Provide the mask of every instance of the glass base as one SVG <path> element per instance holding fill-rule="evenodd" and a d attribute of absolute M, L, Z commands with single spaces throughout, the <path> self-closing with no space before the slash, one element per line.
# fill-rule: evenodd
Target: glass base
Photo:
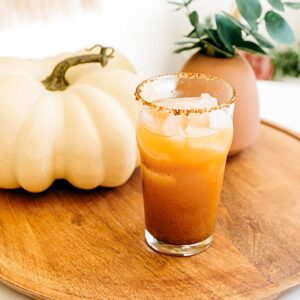
<path fill-rule="evenodd" d="M 162 253 L 175 256 L 191 256 L 199 253 L 202 252 L 208 248 L 211 244 L 213 240 L 213 235 L 210 236 L 204 240 L 200 242 L 192 244 L 184 245 L 179 245 L 169 244 L 159 241 L 146 230 L 145 231 L 145 239 L 147 243 L 152 249 L 161 253 Z"/>

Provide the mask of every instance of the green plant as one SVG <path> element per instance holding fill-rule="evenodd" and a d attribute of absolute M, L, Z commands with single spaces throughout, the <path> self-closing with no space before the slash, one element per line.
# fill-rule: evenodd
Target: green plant
<path fill-rule="evenodd" d="M 291 44 L 294 40 L 294 35 L 292 30 L 284 18 L 278 12 L 285 12 L 285 8 L 300 9 L 300 2 L 284 2 L 281 0 L 263 0 L 268 2 L 271 8 L 264 13 L 260 0 L 236 0 L 237 9 L 243 20 L 239 21 L 228 13 L 215 14 L 214 17 L 207 17 L 204 21 L 200 21 L 197 11 L 193 10 L 191 12 L 190 7 L 194 0 L 183 0 L 179 2 L 170 1 L 170 3 L 176 6 L 176 10 L 185 9 L 190 22 L 193 28 L 187 35 L 185 40 L 177 43 L 181 47 L 174 52 L 177 53 L 192 49 L 199 48 L 202 53 L 210 56 L 225 57 L 233 57 L 238 49 L 252 53 L 267 54 L 274 46 L 272 42 L 259 33 L 259 29 L 264 23 L 268 33 L 273 40 L 283 44 Z"/>
<path fill-rule="evenodd" d="M 297 44 L 284 50 L 274 51 L 273 57 L 274 56 L 273 60 L 275 65 L 275 78 L 279 78 L 284 77 L 286 76 L 299 78 L 300 76 L 300 44 Z"/>

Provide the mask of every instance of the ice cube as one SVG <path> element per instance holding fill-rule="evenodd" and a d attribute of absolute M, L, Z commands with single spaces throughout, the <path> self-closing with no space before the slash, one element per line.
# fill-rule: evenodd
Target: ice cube
<path fill-rule="evenodd" d="M 199 100 L 201 100 L 202 106 L 202 108 L 206 108 L 209 109 L 218 105 L 218 101 L 214 96 L 213 98 L 210 94 L 206 93 L 202 93 Z"/>
<path fill-rule="evenodd" d="M 143 125 L 151 131 L 158 134 L 165 136 L 172 136 L 178 134 L 180 130 L 180 124 L 182 116 L 180 115 L 175 115 L 165 112 L 159 112 L 155 110 L 151 110 L 147 108 L 141 114 L 141 121 Z"/>
<path fill-rule="evenodd" d="M 182 131 L 182 133 L 184 136 L 185 137 L 195 138 L 198 137 L 204 137 L 216 134 L 218 131 L 218 130 L 210 128 L 200 127 L 196 127 L 189 125 Z"/>
<path fill-rule="evenodd" d="M 144 108 L 141 114 L 140 115 L 140 120 L 143 125 L 151 131 L 155 133 L 159 133 L 166 117 L 166 113 L 164 114 L 155 110 L 154 109 Z"/>
<path fill-rule="evenodd" d="M 215 122 L 214 118 L 210 119 L 210 113 L 192 113 L 187 116 L 181 114 L 177 115 L 168 112 L 146 109 L 145 108 L 141 115 L 141 121 L 153 132 L 166 136 L 173 136 L 177 135 L 194 137 L 195 136 L 207 136 L 215 133 L 214 129 L 209 131 L 210 123 Z M 172 109 L 210 109 L 217 105 L 217 99 L 206 93 L 202 93 L 200 97 L 194 97 L 171 99 L 166 99 L 158 100 L 154 102 L 157 105 Z"/>
<path fill-rule="evenodd" d="M 151 113 L 148 109 L 144 109 L 141 114 L 140 117 L 140 121 L 146 125 L 150 127 L 153 127 L 150 125 L 153 125 L 154 121 L 153 115 Z"/>
<path fill-rule="evenodd" d="M 195 127 L 209 127 L 209 113 L 200 113 L 202 114 L 197 113 L 193 113 L 188 116 L 188 124 Z"/>
<path fill-rule="evenodd" d="M 180 124 L 182 120 L 182 116 L 178 115 L 169 114 L 164 120 L 161 127 L 161 131 L 160 133 L 165 136 L 172 136 L 176 135 L 180 132 L 181 128 L 181 124 Z"/>
<path fill-rule="evenodd" d="M 223 129 L 229 127 L 230 123 L 230 118 L 227 113 L 225 109 L 218 109 L 220 110 L 216 110 L 209 113 L 209 125 L 211 128 L 218 129 Z"/>

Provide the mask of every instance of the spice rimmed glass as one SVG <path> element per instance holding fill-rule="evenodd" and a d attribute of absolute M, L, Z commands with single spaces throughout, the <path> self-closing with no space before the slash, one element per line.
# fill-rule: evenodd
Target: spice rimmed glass
<path fill-rule="evenodd" d="M 153 249 L 159 252 L 172 255 L 185 256 L 193 255 L 202 251 L 209 247 L 212 242 L 227 155 L 231 145 L 233 132 L 232 125 L 232 119 L 235 97 L 235 91 L 229 83 L 219 78 L 197 73 L 178 73 L 159 76 L 144 81 L 137 87 L 135 95 L 140 104 L 140 115 L 137 127 L 137 139 L 141 160 L 141 172 L 144 202 L 145 224 L 145 238 L 148 245 Z M 202 94 L 202 100 L 199 99 Z"/>

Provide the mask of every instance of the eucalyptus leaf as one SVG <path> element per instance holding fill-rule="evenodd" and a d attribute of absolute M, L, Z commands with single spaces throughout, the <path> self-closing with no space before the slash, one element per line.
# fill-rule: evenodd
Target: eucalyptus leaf
<path fill-rule="evenodd" d="M 284 2 L 284 5 L 290 8 L 295 9 L 300 9 L 300 2 Z"/>
<path fill-rule="evenodd" d="M 190 22 L 195 29 L 196 32 L 198 37 L 200 37 L 203 32 L 204 27 L 199 23 L 199 19 L 198 14 L 196 11 L 194 11 L 189 14 L 189 18 Z"/>
<path fill-rule="evenodd" d="M 243 41 L 245 40 L 241 41 L 239 45 L 237 45 L 235 46 L 241 50 L 256 54 L 267 54 L 260 46 L 253 42 L 249 41 Z"/>
<path fill-rule="evenodd" d="M 243 30 L 247 31 L 251 29 L 249 28 L 238 20 L 231 15 L 224 11 L 222 11 L 223 14 L 232 21 L 232 22 Z"/>
<path fill-rule="evenodd" d="M 198 13 L 196 11 L 192 11 L 188 16 L 191 24 L 195 27 L 199 22 L 199 20 Z"/>
<path fill-rule="evenodd" d="M 251 29 L 239 21 L 229 14 L 223 11 L 223 14 L 229 19 L 237 26 L 241 28 L 241 30 L 245 31 L 247 34 L 251 34 L 262 47 L 269 48 L 269 49 L 274 48 L 274 45 L 263 36 L 259 33 L 256 31 L 251 30 Z"/>
<path fill-rule="evenodd" d="M 255 32 L 251 32 L 251 34 L 256 40 L 260 45 L 260 46 L 271 49 L 275 47 L 274 46 L 272 43 L 259 33 L 254 31 Z"/>
<path fill-rule="evenodd" d="M 262 12 L 262 7 L 259 1 L 260 0 L 236 0 L 236 1 L 239 11 L 243 17 L 247 22 L 253 30 L 257 30 L 257 19 L 261 16 Z"/>
<path fill-rule="evenodd" d="M 176 6 L 177 10 L 186 9 L 189 20 L 192 26 L 192 30 L 188 33 L 186 40 L 176 44 L 182 46 L 174 52 L 178 53 L 188 50 L 199 48 L 202 53 L 212 56 L 225 57 L 231 57 L 235 55 L 238 49 L 254 53 L 266 54 L 266 49 L 270 49 L 274 48 L 273 43 L 267 38 L 262 35 L 258 32 L 258 26 L 264 21 L 270 37 L 276 41 L 286 44 L 291 43 L 294 39 L 294 35 L 290 27 L 283 17 L 275 11 L 283 11 L 287 7 L 296 9 L 300 9 L 300 2 L 280 0 L 267 0 L 272 7 L 266 14 L 262 15 L 262 9 L 261 0 L 235 0 L 240 14 L 242 18 L 241 22 L 229 14 L 225 12 L 213 15 L 214 19 L 209 17 L 201 21 L 196 10 L 190 11 L 189 6 L 195 0 L 171 0 L 170 3 Z"/>
<path fill-rule="evenodd" d="M 283 44 L 288 44 L 292 43 L 295 39 L 292 29 L 290 27 L 283 17 L 273 11 L 268 11 L 265 16 L 266 28 L 269 34 L 274 40 Z"/>
<path fill-rule="evenodd" d="M 223 15 L 217 14 L 216 15 L 217 32 L 220 39 L 223 43 L 226 49 L 233 53 L 234 50 L 233 45 L 234 45 L 239 42 L 242 38 L 241 28 L 234 23 L 227 17 Z"/>
<path fill-rule="evenodd" d="M 271 6 L 275 9 L 280 11 L 284 11 L 284 6 L 281 0 L 267 0 Z"/>
<path fill-rule="evenodd" d="M 233 52 L 228 51 L 225 49 L 220 48 L 215 45 L 212 40 L 207 39 L 200 41 L 201 52 L 202 52 L 207 55 L 218 57 L 225 57 L 229 58 L 234 56 L 235 53 Z"/>
<path fill-rule="evenodd" d="M 214 43 L 215 44 L 220 47 L 225 47 L 223 43 L 218 34 L 217 30 L 213 29 L 205 29 L 204 31 L 205 33 Z"/>

